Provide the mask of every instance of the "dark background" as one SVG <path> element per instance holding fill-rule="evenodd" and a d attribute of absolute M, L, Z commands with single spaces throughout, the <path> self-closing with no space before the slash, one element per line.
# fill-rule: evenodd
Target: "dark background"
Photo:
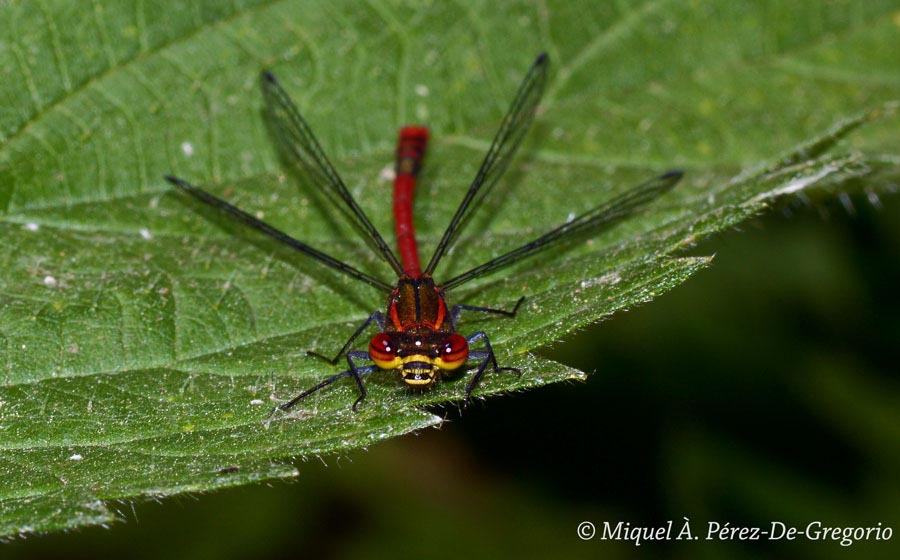
<path fill-rule="evenodd" d="M 707 521 L 768 528 L 772 520 L 804 528 L 811 520 L 838 527 L 889 526 L 900 532 L 900 395 L 897 378 L 900 331 L 900 204 L 895 196 L 873 205 L 866 197 L 853 197 L 851 207 L 834 202 L 792 203 L 696 247 L 694 255 L 717 254 L 711 267 L 650 304 L 594 326 L 545 351 L 546 356 L 594 373 L 586 383 L 572 383 L 478 402 L 461 413 L 453 406 L 438 411 L 448 418 L 443 426 L 378 445 L 367 451 L 301 463 L 299 479 L 156 502 L 118 504 L 124 523 L 32 538 L 0 545 L 0 558 L 153 558 L 424 557 L 471 558 L 588 557 L 780 558 L 898 557 L 900 535 L 887 542 L 861 542 L 845 548 L 834 542 L 706 542 Z M 658 525 L 672 519 L 678 528 L 687 516 L 699 542 L 643 543 L 578 540 L 575 527 L 583 521 Z"/>

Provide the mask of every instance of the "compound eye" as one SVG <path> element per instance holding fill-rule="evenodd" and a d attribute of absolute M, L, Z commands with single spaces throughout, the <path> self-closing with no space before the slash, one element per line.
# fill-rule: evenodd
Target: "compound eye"
<path fill-rule="evenodd" d="M 436 364 L 440 369 L 449 370 L 457 369 L 465 363 L 468 357 L 468 344 L 465 338 L 457 333 L 453 333 L 446 338 L 444 342 L 440 345 L 440 354 L 436 360 Z"/>
<path fill-rule="evenodd" d="M 394 369 L 400 366 L 400 360 L 396 353 L 396 346 L 388 335 L 384 333 L 377 333 L 371 340 L 369 348 L 369 355 L 373 362 L 381 369 L 387 370 Z"/>

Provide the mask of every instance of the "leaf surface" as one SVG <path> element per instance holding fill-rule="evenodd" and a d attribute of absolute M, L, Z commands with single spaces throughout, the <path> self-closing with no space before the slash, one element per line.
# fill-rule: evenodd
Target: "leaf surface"
<path fill-rule="evenodd" d="M 548 50 L 553 64 L 548 91 L 523 151 L 435 273 L 439 281 L 479 264 L 669 168 L 687 171 L 682 185 L 630 220 L 453 291 L 451 303 L 510 308 L 521 295 L 528 298 L 516 319 L 464 315 L 460 332 L 487 331 L 502 365 L 519 367 L 523 375 L 488 374 L 477 394 L 490 395 L 585 377 L 581 372 L 530 354 L 574 330 L 651 299 L 679 284 L 711 260 L 685 251 L 704 237 L 734 226 L 786 195 L 867 191 L 873 200 L 897 185 L 900 146 L 895 108 L 900 80 L 895 53 L 898 8 L 895 2 L 854 3 L 839 11 L 816 2 L 747 4 L 644 2 L 622 4 L 627 11 L 590 2 L 508 3 L 495 5 L 273 2 L 47 2 L 0 5 L 0 165 L 0 518 L 0 536 L 109 522 L 114 516 L 105 501 L 204 490 L 299 474 L 287 459 L 346 451 L 441 422 L 423 406 L 460 400 L 466 381 L 451 379 L 428 393 L 410 394 L 390 372 L 369 376 L 369 398 L 355 415 L 349 408 L 357 393 L 349 381 L 321 391 L 290 413 L 265 422 L 269 408 L 339 370 L 304 356 L 307 349 L 334 353 L 371 311 L 384 307 L 384 296 L 260 238 L 172 192 L 161 176 L 171 172 L 197 183 L 310 244 L 391 282 L 390 271 L 322 197 L 280 161 L 261 114 L 257 75 L 270 68 L 293 96 L 344 180 L 382 233 L 392 232 L 387 200 L 396 128 L 414 121 L 429 125 L 434 139 L 419 186 L 416 225 L 427 257 L 475 172 L 522 75 L 537 52 Z"/>

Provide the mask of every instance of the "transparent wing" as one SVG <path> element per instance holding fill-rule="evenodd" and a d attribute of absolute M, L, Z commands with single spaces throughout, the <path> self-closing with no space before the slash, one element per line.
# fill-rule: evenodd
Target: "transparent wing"
<path fill-rule="evenodd" d="M 684 174 L 680 171 L 673 170 L 635 187 L 595 208 L 556 228 L 536 239 L 516 249 L 465 272 L 441 284 L 444 289 L 448 290 L 463 284 L 473 279 L 514 264 L 551 244 L 586 231 L 597 230 L 613 223 L 633 213 L 674 187 Z"/>
<path fill-rule="evenodd" d="M 267 113 L 283 148 L 293 157 L 316 186 L 330 195 L 335 196 L 344 203 L 351 217 L 366 236 L 373 247 L 377 250 L 393 269 L 398 276 L 402 275 L 403 269 L 396 256 L 355 201 L 342 180 L 330 162 L 294 103 L 271 72 L 264 71 L 261 76 L 261 85 L 265 100 Z"/>
<path fill-rule="evenodd" d="M 535 60 L 519 88 L 518 92 L 507 113 L 478 172 L 440 241 L 424 273 L 432 274 L 442 257 L 457 239 L 462 226 L 484 196 L 488 193 L 504 172 L 520 144 L 533 119 L 536 107 L 543 93 L 549 62 L 547 53 L 541 53 Z"/>
<path fill-rule="evenodd" d="M 315 249 L 258 219 L 223 200 L 179 178 L 166 174 L 165 179 L 196 199 L 210 206 L 226 213 L 248 226 L 294 249 L 307 255 L 330 267 L 369 284 L 385 292 L 389 293 L 393 290 L 392 286 L 382 281 L 352 267 L 322 252 Z"/>

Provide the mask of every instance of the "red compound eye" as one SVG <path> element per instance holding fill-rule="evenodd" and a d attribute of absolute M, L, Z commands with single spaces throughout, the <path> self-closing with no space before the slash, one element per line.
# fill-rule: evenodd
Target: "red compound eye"
<path fill-rule="evenodd" d="M 468 357 L 468 344 L 465 338 L 457 333 L 453 333 L 440 345 L 440 355 L 436 360 L 436 364 L 440 369 L 449 370 L 457 369 L 465 363 Z"/>
<path fill-rule="evenodd" d="M 398 368 L 400 364 L 400 360 L 396 354 L 396 346 L 388 335 L 384 333 L 377 333 L 371 340 L 369 348 L 369 355 L 372 360 L 379 368 L 387 370 Z"/>

